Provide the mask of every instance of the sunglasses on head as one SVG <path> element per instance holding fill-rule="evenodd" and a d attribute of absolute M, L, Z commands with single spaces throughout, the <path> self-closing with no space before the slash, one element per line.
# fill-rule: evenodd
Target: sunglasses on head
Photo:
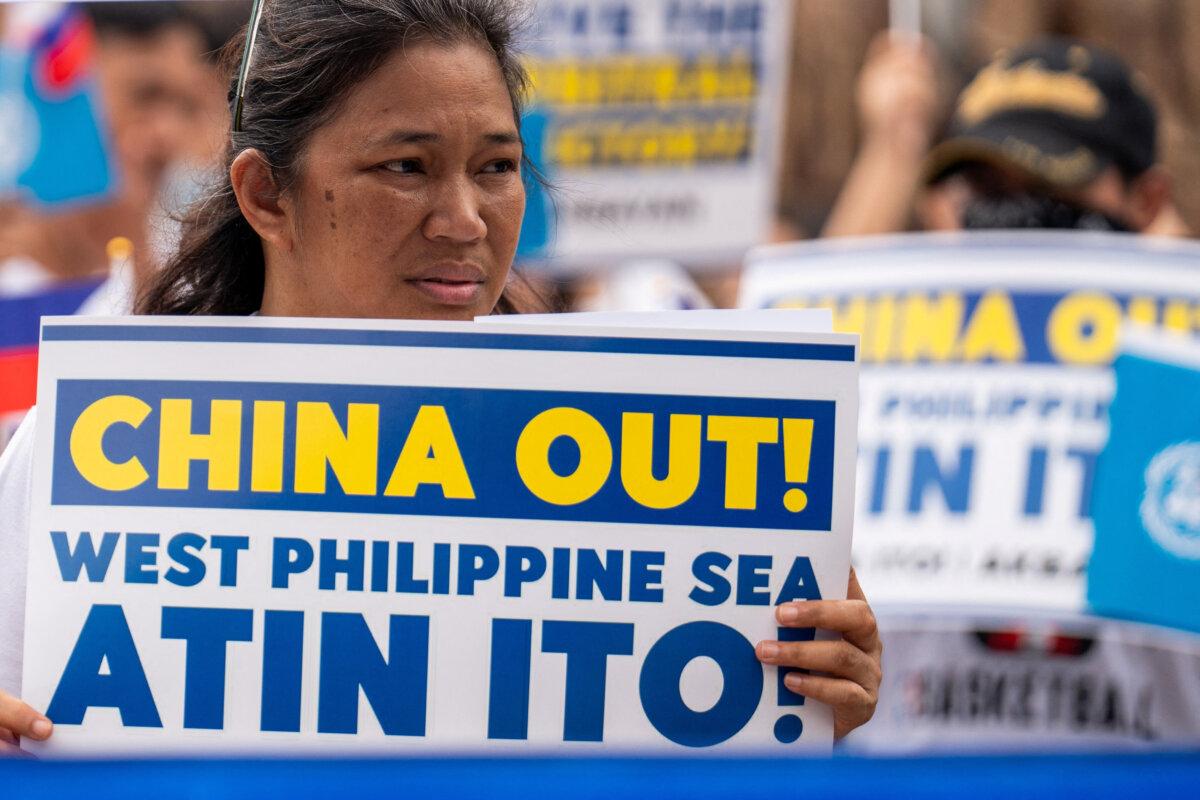
<path fill-rule="evenodd" d="M 246 37 L 235 90 L 234 108 L 232 124 L 232 132 L 241 132 L 244 100 L 245 93 L 256 40 L 262 16 L 265 0 L 253 0 L 251 8 Z"/>

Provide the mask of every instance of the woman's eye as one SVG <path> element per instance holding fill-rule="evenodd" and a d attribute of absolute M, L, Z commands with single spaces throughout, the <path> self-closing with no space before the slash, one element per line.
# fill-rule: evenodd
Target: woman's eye
<path fill-rule="evenodd" d="M 383 164 L 383 168 L 389 171 L 400 174 L 413 174 L 421 172 L 421 166 L 420 162 L 414 159 L 403 159 L 401 160 L 390 161 Z"/>
<path fill-rule="evenodd" d="M 503 159 L 490 163 L 484 167 L 483 172 L 493 174 L 501 174 L 516 171 L 517 165 L 515 161 L 507 159 Z"/>

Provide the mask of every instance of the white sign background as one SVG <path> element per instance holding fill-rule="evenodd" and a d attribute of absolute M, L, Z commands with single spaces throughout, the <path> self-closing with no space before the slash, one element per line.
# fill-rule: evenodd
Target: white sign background
<path fill-rule="evenodd" d="M 895 363 L 895 358 L 872 364 L 870 332 L 863 339 L 859 467 L 854 561 L 868 596 L 875 604 L 1023 607 L 1078 611 L 1084 607 L 1084 572 L 1092 541 L 1092 523 L 1077 512 L 1087 493 L 1083 453 L 1098 453 L 1107 438 L 1107 406 L 1113 392 L 1111 367 L 1048 363 Z M 1181 302 L 1192 331 L 1200 330 L 1200 245 L 1119 235 L 1011 231 L 960 235 L 921 234 L 819 242 L 764 248 L 750 255 L 739 304 L 745 309 L 819 306 L 828 298 L 903 296 L 907 293 L 970 292 L 1091 293 L 1152 298 L 1161 314 L 1164 302 Z M 928 485 L 918 512 L 909 510 L 916 447 L 928 448 L 944 471 L 954 473 L 963 444 L 974 448 L 967 512 L 953 513 Z M 1040 513 L 1024 514 L 1031 450 L 1038 446 L 1046 451 Z M 887 481 L 878 480 L 879 451 L 888 447 Z M 898 321 L 877 334 L 887 340 L 904 326 Z M 988 409 L 1001 410 L 1016 399 L 1025 401 L 1021 407 L 989 416 Z"/>
<path fill-rule="evenodd" d="M 751 119 L 751 151 L 746 161 L 679 164 L 649 162 L 629 165 L 566 166 L 547 159 L 556 210 L 549 232 L 549 265 L 557 270 L 583 269 L 640 258 L 661 257 L 700 267 L 736 264 L 748 248 L 765 241 L 774 217 L 784 101 L 789 69 L 790 5 L 786 0 L 707 0 L 685 3 L 656 0 L 616 3 L 609 0 L 538 0 L 538 18 L 545 27 L 526 49 L 537 60 L 574 62 L 583 65 L 609 60 L 674 59 L 684 64 L 692 59 L 748 54 L 753 46 L 758 59 L 757 91 L 746 105 Z M 668 122 L 678 113 L 702 115 L 730 103 L 681 101 L 662 105 L 633 102 L 596 106 L 547 107 L 552 132 L 558 118 L 599 131 L 608 117 Z M 749 33 L 736 22 L 751 17 L 761 20 L 757 32 Z M 668 30 L 672 8 L 678 14 L 680 31 Z M 725 21 L 714 30 L 704 29 L 715 20 Z"/>
<path fill-rule="evenodd" d="M 45 752 L 57 754 L 128 751 L 390 751 L 499 749 L 513 751 L 585 752 L 601 747 L 695 753 L 658 735 L 638 702 L 639 665 L 647 650 L 665 631 L 688 620 L 710 620 L 734 627 L 752 641 L 776 636 L 771 608 L 724 605 L 702 608 L 689 600 L 691 559 L 703 552 L 771 554 L 770 587 L 774 597 L 795 555 L 808 555 L 824 598 L 844 598 L 849 561 L 857 403 L 855 362 L 806 361 L 718 356 L 427 347 L 192 341 L 51 340 L 45 332 L 83 324 L 149 331 L 157 325 L 272 329 L 480 332 L 478 325 L 277 319 L 113 320 L 47 319 L 42 344 L 23 682 L 25 699 L 35 707 L 47 708 L 89 609 L 97 602 L 122 605 L 162 721 L 162 728 L 125 728 L 115 708 L 91 707 L 80 726 L 59 724 Z M 709 397 L 798 398 L 836 401 L 832 532 L 288 511 L 54 505 L 51 501 L 57 387 L 65 379 L 228 381 L 617 392 Z M 527 586 L 524 598 L 505 598 L 499 578 L 477 584 L 474 597 L 318 590 L 314 570 L 294 578 L 288 590 L 270 588 L 270 537 L 335 538 L 342 556 L 348 539 L 413 541 L 417 575 L 429 575 L 432 542 L 505 544 L 665 551 L 663 603 L 549 600 L 549 578 Z M 385 656 L 389 614 L 430 615 L 430 657 L 425 736 L 385 736 L 368 703 L 360 698 L 358 735 L 316 733 L 318 611 L 362 612 Z M 104 582 L 63 582 L 48 531 L 159 532 L 165 540 L 177 532 L 250 535 L 251 547 L 241 554 L 237 586 L 216 585 L 217 553 L 204 549 L 207 577 L 197 586 L 127 584 L 122 580 L 123 540 Z M 608 657 L 603 744 L 564 741 L 565 656 L 540 652 L 539 619 L 635 622 L 634 655 Z M 160 637 L 162 606 L 254 608 L 253 641 L 228 643 L 223 730 L 184 729 L 185 642 Z M 493 617 L 534 619 L 527 741 L 490 741 L 486 738 L 490 626 Z M 263 609 L 306 610 L 300 733 L 260 732 Z M 765 669 L 760 703 L 751 721 L 722 748 L 828 751 L 833 736 L 830 709 L 817 704 L 777 707 L 775 669 Z M 521 335 L 602 336 L 851 345 L 854 338 L 831 334 L 741 333 L 578 329 L 523 326 Z M 696 711 L 714 703 L 722 690 L 716 662 L 697 658 L 685 668 L 681 682 L 682 698 Z M 798 742 L 784 746 L 771 733 L 783 714 L 800 715 L 805 730 Z M 159 554 L 159 572 L 168 566 L 165 552 Z"/>

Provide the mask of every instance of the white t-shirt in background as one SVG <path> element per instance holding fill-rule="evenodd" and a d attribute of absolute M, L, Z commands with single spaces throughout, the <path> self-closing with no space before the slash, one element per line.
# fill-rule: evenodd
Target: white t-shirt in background
<path fill-rule="evenodd" d="M 36 409 L 31 409 L 0 458 L 0 689 L 19 697 L 21 686 L 25 604 L 34 446 L 33 435 Z"/>

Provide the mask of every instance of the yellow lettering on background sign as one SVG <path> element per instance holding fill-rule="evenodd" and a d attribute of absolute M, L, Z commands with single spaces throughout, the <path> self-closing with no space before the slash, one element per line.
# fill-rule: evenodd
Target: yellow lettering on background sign
<path fill-rule="evenodd" d="M 1130 321 L 1135 324 L 1145 326 L 1154 326 L 1157 321 L 1157 302 L 1154 297 L 1132 297 L 1128 304 L 1127 314 Z"/>
<path fill-rule="evenodd" d="M 377 484 L 379 421 L 379 407 L 375 404 L 349 403 L 347 410 L 347 426 L 344 432 L 327 402 L 298 402 L 297 407 L 294 489 L 296 493 L 323 494 L 326 490 L 326 464 L 331 468 L 343 491 L 349 495 L 375 495 Z"/>
<path fill-rule="evenodd" d="M 960 348 L 960 357 L 967 362 L 982 361 L 988 358 L 1004 362 L 1017 362 L 1025 357 L 1025 348 L 1016 313 L 1007 293 L 1000 291 L 989 291 L 981 297 L 964 333 Z"/>
<path fill-rule="evenodd" d="M 899 356 L 901 360 L 910 362 L 925 359 L 936 361 L 946 361 L 953 357 L 964 314 L 964 301 L 959 293 L 947 292 L 939 295 L 935 301 L 922 293 L 911 294 L 903 300 Z"/>
<path fill-rule="evenodd" d="M 206 461 L 208 465 L 207 488 L 211 491 L 237 491 L 239 484 L 242 404 L 240 400 L 215 399 L 210 402 L 209 434 L 192 433 L 193 400 L 168 398 L 162 400 L 159 443 L 158 476 L 157 484 L 160 489 L 188 490 L 191 461 Z"/>
<path fill-rule="evenodd" d="M 1067 295 L 1058 302 L 1049 316 L 1046 337 L 1052 355 L 1060 362 L 1074 364 L 1099 364 L 1111 362 L 1115 354 L 1121 322 L 1121 309 L 1116 300 L 1110 296 L 1094 292 L 1077 292 Z"/>
<path fill-rule="evenodd" d="M 127 491 L 140 485 L 150 477 L 137 457 L 133 456 L 123 462 L 114 462 L 107 457 L 102 446 L 104 434 L 114 425 L 125 424 L 137 430 L 153 409 L 141 399 L 126 395 L 113 395 L 99 398 L 82 411 L 72 427 L 69 448 L 75 468 L 86 481 L 96 487 L 108 491 Z"/>
<path fill-rule="evenodd" d="M 890 295 L 882 295 L 870 301 L 870 312 L 866 329 L 863 333 L 862 358 L 867 361 L 884 362 L 888 360 L 892 349 L 896 319 L 896 299 Z"/>
<path fill-rule="evenodd" d="M 754 510 L 757 502 L 758 445 L 778 443 L 779 425 L 777 418 L 726 416 L 710 416 L 708 420 L 707 439 L 726 443 L 725 508 Z"/>
<path fill-rule="evenodd" d="M 475 494 L 444 407 L 422 405 L 419 410 L 384 491 L 385 496 L 413 497 L 421 484 L 439 485 L 446 499 L 475 499 Z"/>
<path fill-rule="evenodd" d="M 658 509 L 666 509 L 678 507 L 692 497 L 699 483 L 701 450 L 701 419 L 700 415 L 670 414 L 667 474 L 660 480 L 655 477 L 652 470 L 654 446 L 653 413 L 623 413 L 621 448 L 621 478 L 628 495 L 642 506 Z"/>
<path fill-rule="evenodd" d="M 1200 327 L 1200 308 L 1194 308 L 1190 302 L 1180 299 L 1173 299 L 1166 303 L 1163 314 L 1163 326 L 1168 332 L 1188 334 L 1192 332 L 1196 327 Z"/>
<path fill-rule="evenodd" d="M 518 471 L 525 485 L 536 497 L 551 504 L 564 506 L 575 505 L 591 498 L 602 488 L 611 471 L 613 458 L 612 445 L 604 428 L 594 417 L 579 409 L 568 407 L 557 407 L 541 412 L 526 425 L 517 442 L 515 457 Z M 579 464 L 570 475 L 559 475 L 549 465 L 549 449 L 553 442 L 563 435 L 574 440 L 579 450 Z"/>

